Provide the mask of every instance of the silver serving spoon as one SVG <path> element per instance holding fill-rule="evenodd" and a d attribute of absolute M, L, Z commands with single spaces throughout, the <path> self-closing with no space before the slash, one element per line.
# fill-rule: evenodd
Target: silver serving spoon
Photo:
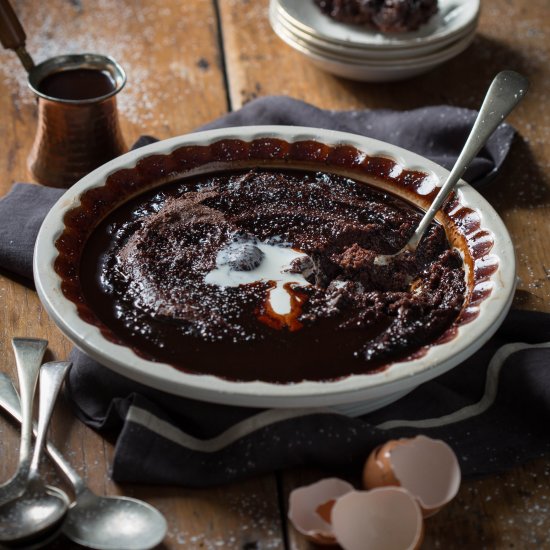
<path fill-rule="evenodd" d="M 47 340 L 24 338 L 13 338 L 12 344 L 16 360 L 18 378 L 20 383 L 22 420 L 20 443 L 19 461 L 16 473 L 9 481 L 0 486 L 0 506 L 20 496 L 25 490 L 27 484 L 31 459 L 32 427 L 32 419 L 33 399 L 40 366 L 48 344 Z"/>
<path fill-rule="evenodd" d="M 7 544 L 20 546 L 30 544 L 51 534 L 61 523 L 67 512 L 70 502 L 66 494 L 58 488 L 45 485 L 39 473 L 39 463 L 47 432 L 57 396 L 65 375 L 71 363 L 67 362 L 51 362 L 43 365 L 40 370 L 40 382 L 39 391 L 40 395 L 38 424 L 36 441 L 28 476 L 26 489 L 21 496 L 0 506 L 0 544 Z"/>
<path fill-rule="evenodd" d="M 529 82 L 525 77 L 515 71 L 502 71 L 495 77 L 487 93 L 474 124 L 460 155 L 448 177 L 420 222 L 415 232 L 403 248 L 394 254 L 382 255 L 377 255 L 374 261 L 375 265 L 387 265 L 394 257 L 409 252 L 414 253 L 436 214 L 443 205 L 469 165 L 497 127 L 522 99 L 529 87 Z"/>
<path fill-rule="evenodd" d="M 115 549 L 120 550 L 143 550 L 154 547 L 164 539 L 167 529 L 167 524 L 163 515 L 154 507 L 140 500 L 128 497 L 101 497 L 94 494 L 56 448 L 48 442 L 46 451 L 74 488 L 76 499 L 70 508 L 61 531 L 70 539 L 84 546 L 101 550 Z M 11 381 L 7 375 L 0 373 L 0 406 L 16 419 L 21 420 L 19 397 Z"/>

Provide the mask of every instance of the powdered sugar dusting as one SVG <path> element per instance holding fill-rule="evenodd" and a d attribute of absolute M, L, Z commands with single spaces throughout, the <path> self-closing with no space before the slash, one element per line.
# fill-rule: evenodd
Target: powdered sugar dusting
<path fill-rule="evenodd" d="M 212 529 L 200 530 L 200 523 L 196 521 L 177 521 L 182 518 L 175 518 L 167 517 L 170 526 L 185 525 L 183 528 L 174 527 L 169 530 L 167 536 L 170 547 L 183 548 L 190 550 L 215 550 L 219 549 L 250 550 L 283 550 L 285 546 L 281 534 L 281 526 L 275 498 L 266 499 L 266 494 L 252 490 L 246 492 L 226 490 L 212 502 L 212 514 L 208 521 Z M 223 530 L 215 523 L 215 519 L 220 513 L 216 508 L 223 508 L 223 515 L 227 518 L 223 524 Z M 208 499 L 208 493 L 201 493 L 203 499 Z"/>
<path fill-rule="evenodd" d="M 27 34 L 27 48 L 36 64 L 57 55 L 76 53 L 97 53 L 112 56 L 121 64 L 128 76 L 127 86 L 117 97 L 122 123 L 136 126 L 137 133 L 144 127 L 152 133 L 158 128 L 163 128 L 173 121 L 165 103 L 176 95 L 185 96 L 197 93 L 199 88 L 209 84 L 208 79 L 200 82 L 196 75 L 203 75 L 213 61 L 204 58 L 214 56 L 204 46 L 214 42 L 209 40 L 203 44 L 196 40 L 188 40 L 183 51 L 181 45 L 190 28 L 196 29 L 202 27 L 207 35 L 215 28 L 214 17 L 202 18 L 194 16 L 195 7 L 184 1 L 168 7 L 161 2 L 136 3 L 112 0 L 97 0 L 92 3 L 73 2 L 69 3 L 39 2 L 18 3 L 15 8 Z M 12 94 L 17 110 L 34 106 L 34 97 L 27 87 L 25 72 L 16 55 L 10 51 L 0 51 L 0 80 Z M 174 61 L 157 63 L 156 59 L 161 56 L 166 57 L 169 51 Z M 164 26 L 168 32 L 162 34 L 157 31 Z"/>

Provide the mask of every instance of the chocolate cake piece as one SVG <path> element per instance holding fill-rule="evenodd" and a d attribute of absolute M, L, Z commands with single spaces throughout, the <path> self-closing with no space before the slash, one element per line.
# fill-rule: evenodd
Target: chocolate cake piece
<path fill-rule="evenodd" d="M 337 21 L 350 24 L 369 25 L 383 32 L 404 32 L 416 30 L 430 19 L 438 11 L 437 0 L 314 0 L 324 14 Z"/>

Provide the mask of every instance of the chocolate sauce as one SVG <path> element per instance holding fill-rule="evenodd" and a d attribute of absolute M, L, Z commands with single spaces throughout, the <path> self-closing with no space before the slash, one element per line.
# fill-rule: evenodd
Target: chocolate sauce
<path fill-rule="evenodd" d="M 78 276 L 83 300 L 109 334 L 150 360 L 166 362 L 186 371 L 210 374 L 233 380 L 261 380 L 277 383 L 334 379 L 354 373 L 372 372 L 396 360 L 409 357 L 444 334 L 458 317 L 464 304 L 465 274 L 459 254 L 451 250 L 442 226 L 434 223 L 415 254 L 386 266 L 374 266 L 374 256 L 398 251 L 414 230 L 421 216 L 418 210 L 401 199 L 345 177 L 304 171 L 258 169 L 187 178 L 140 195 L 111 212 L 93 231 L 84 248 Z M 293 247 L 310 257 L 307 277 L 310 284 L 291 288 L 295 298 L 294 324 L 275 323 L 266 298 L 272 285 L 268 280 L 226 289 L 204 283 L 206 275 L 215 267 L 218 251 L 242 238 Z M 57 247 L 72 246 L 67 236 Z"/>
<path fill-rule="evenodd" d="M 50 97 L 67 100 L 84 100 L 98 98 L 106 95 L 112 92 L 115 88 L 115 84 L 109 75 L 103 71 L 90 69 L 72 69 L 55 72 L 45 77 L 38 85 L 38 90 L 42 93 Z"/>

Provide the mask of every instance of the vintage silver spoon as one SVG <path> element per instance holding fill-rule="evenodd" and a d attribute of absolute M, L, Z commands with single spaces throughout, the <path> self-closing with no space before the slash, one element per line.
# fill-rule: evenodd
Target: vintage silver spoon
<path fill-rule="evenodd" d="M 0 506 L 0 544 L 7 544 L 20 546 L 30 544 L 51 534 L 64 518 L 68 510 L 70 502 L 66 494 L 60 489 L 45 485 L 39 473 L 39 463 L 54 405 L 65 375 L 71 363 L 67 362 L 51 362 L 43 365 L 40 369 L 40 378 L 39 393 L 40 397 L 37 436 L 25 490 L 21 496 Z"/>
<path fill-rule="evenodd" d="M 13 338 L 12 344 L 16 360 L 18 378 L 20 383 L 22 420 L 20 443 L 19 461 L 16 473 L 9 481 L 0 486 L 0 506 L 20 496 L 26 488 L 31 460 L 32 424 L 33 399 L 40 366 L 48 343 L 45 339 Z"/>
<path fill-rule="evenodd" d="M 74 488 L 76 499 L 70 508 L 61 531 L 70 539 L 84 546 L 101 550 L 115 549 L 120 550 L 143 550 L 154 547 L 164 539 L 167 529 L 167 524 L 163 515 L 154 507 L 140 500 L 128 497 L 101 497 L 94 494 L 56 448 L 48 442 L 46 449 L 49 455 Z M 21 420 L 19 397 L 11 381 L 7 375 L 0 373 L 0 406 L 16 419 Z"/>
<path fill-rule="evenodd" d="M 420 222 L 415 232 L 403 248 L 394 254 L 382 255 L 377 255 L 374 261 L 375 265 L 386 265 L 399 255 L 409 252 L 414 253 L 436 214 L 443 205 L 469 165 L 497 127 L 522 99 L 529 87 L 529 82 L 525 77 L 515 71 L 502 71 L 495 77 L 487 93 L 474 124 L 460 155 L 448 177 Z"/>

